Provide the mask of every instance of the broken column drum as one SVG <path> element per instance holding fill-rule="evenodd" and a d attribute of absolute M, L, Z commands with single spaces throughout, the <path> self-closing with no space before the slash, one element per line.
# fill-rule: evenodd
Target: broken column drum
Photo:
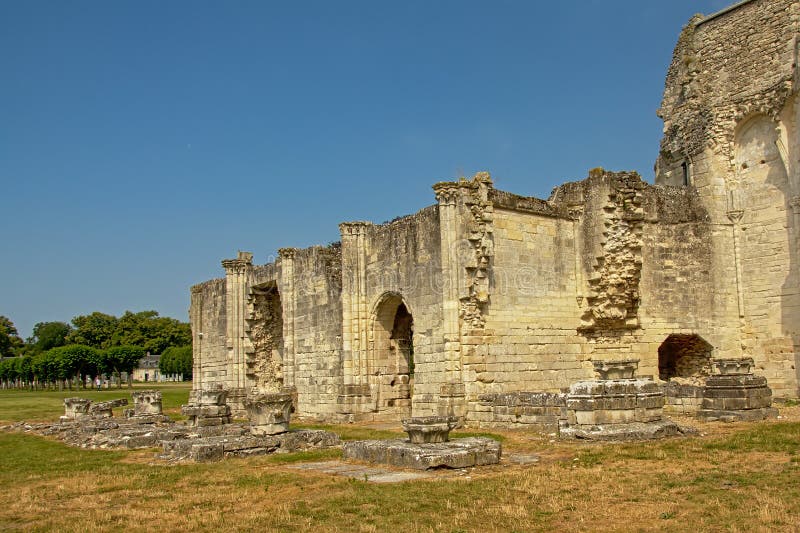
<path fill-rule="evenodd" d="M 751 369 L 754 363 L 752 358 L 738 358 L 734 359 L 719 359 L 712 361 L 717 373 L 708 377 L 703 392 L 702 407 L 698 413 L 698 418 L 709 420 L 757 420 L 777 415 L 777 410 L 771 408 L 772 392 L 768 386 L 766 378 L 762 376 L 755 376 Z"/>
<path fill-rule="evenodd" d="M 289 427 L 292 404 L 292 395 L 288 393 L 271 393 L 259 392 L 248 396 L 245 402 L 245 408 L 251 425 L 250 430 L 251 434 L 256 436 L 281 434 L 288 431 Z"/>
<path fill-rule="evenodd" d="M 586 425 L 619 424 L 638 422 L 652 422 L 661 420 L 665 398 L 662 388 L 652 380 L 633 377 L 638 366 L 638 360 L 625 360 L 615 362 L 595 361 L 594 366 L 601 379 L 590 381 L 580 381 L 573 384 L 567 397 L 567 411 L 569 425 Z"/>
<path fill-rule="evenodd" d="M 180 411 L 188 418 L 191 425 L 200 427 L 207 426 L 215 426 L 231 423 L 231 412 L 230 408 L 226 403 L 227 395 L 227 391 L 223 389 L 197 390 L 194 396 L 195 403 L 182 406 Z"/>
<path fill-rule="evenodd" d="M 73 397 L 71 398 L 64 398 L 64 404 L 65 414 L 61 418 L 62 421 L 73 420 L 89 416 L 89 411 L 92 401 L 84 398 Z"/>

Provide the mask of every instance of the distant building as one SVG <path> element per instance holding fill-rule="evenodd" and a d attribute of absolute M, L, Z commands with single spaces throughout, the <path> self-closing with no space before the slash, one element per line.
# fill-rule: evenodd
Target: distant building
<path fill-rule="evenodd" d="M 147 355 L 140 360 L 139 365 L 133 372 L 133 380 L 140 382 L 152 382 L 183 381 L 183 374 L 178 374 L 162 375 L 159 369 L 160 354 L 151 354 L 147 351 Z"/>

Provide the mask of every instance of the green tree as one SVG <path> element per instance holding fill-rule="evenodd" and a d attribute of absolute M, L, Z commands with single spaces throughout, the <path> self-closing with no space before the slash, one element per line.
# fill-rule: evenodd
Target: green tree
<path fill-rule="evenodd" d="M 0 315 L 0 357 L 10 357 L 15 355 L 18 350 L 22 348 L 24 344 L 22 340 L 19 336 L 18 332 L 12 321 L 6 317 Z"/>
<path fill-rule="evenodd" d="M 159 362 L 159 369 L 162 375 L 182 374 L 185 380 L 192 379 L 192 373 L 193 363 L 191 346 L 182 346 L 180 347 L 171 347 L 166 349 L 161 355 Z"/>
<path fill-rule="evenodd" d="M 124 345 L 140 346 L 152 353 L 161 353 L 169 347 L 185 345 L 191 342 L 191 331 L 188 323 L 181 322 L 175 319 L 167 317 L 160 317 L 156 311 L 144 311 L 136 313 L 126 311 L 123 316 L 119 318 L 117 327 L 111 341 L 111 346 Z"/>
<path fill-rule="evenodd" d="M 9 388 L 14 378 L 15 374 L 15 367 L 14 363 L 16 358 L 6 358 L 1 360 L 0 361 L 0 383 L 2 383 L 3 388 Z"/>
<path fill-rule="evenodd" d="M 63 346 L 67 344 L 67 338 L 72 331 L 71 325 L 62 322 L 40 322 L 34 326 L 31 337 L 27 339 L 27 345 L 33 345 L 35 351 L 45 351 L 55 347 Z"/>
<path fill-rule="evenodd" d="M 72 322 L 76 329 L 67 336 L 67 342 L 87 345 L 102 349 L 117 346 L 139 346 L 152 353 L 161 353 L 170 346 L 181 346 L 191 343 L 191 332 L 189 324 L 169 317 L 160 317 L 156 311 L 135 312 L 127 311 L 119 318 L 98 312 L 73 318 Z"/>
<path fill-rule="evenodd" d="M 16 362 L 18 370 L 19 377 L 27 384 L 29 388 L 33 388 L 33 378 L 32 365 L 33 357 L 30 355 L 24 355 L 26 356 L 19 357 L 17 362 Z"/>
<path fill-rule="evenodd" d="M 36 381 L 44 386 L 52 385 L 64 379 L 63 369 L 56 353 L 51 350 L 40 353 L 33 357 L 32 364 L 32 370 Z"/>
<path fill-rule="evenodd" d="M 118 319 L 113 316 L 98 312 L 94 312 L 89 315 L 77 316 L 72 319 L 72 323 L 75 329 L 68 334 L 66 341 L 70 344 L 78 344 L 87 345 L 95 348 L 102 349 L 112 346 L 111 340 L 115 333 L 118 325 Z"/>
<path fill-rule="evenodd" d="M 70 379 L 70 388 L 72 388 L 72 382 L 82 383 L 85 388 L 85 377 L 94 375 L 97 371 L 98 352 L 95 348 L 84 345 L 73 345 L 75 344 L 53 348 L 47 352 L 56 359 L 58 366 L 60 379 Z"/>
<path fill-rule="evenodd" d="M 113 370 L 121 381 L 121 372 L 126 372 L 128 376 L 128 385 L 132 388 L 132 372 L 138 365 L 141 359 L 145 356 L 146 352 L 141 346 L 114 346 L 105 350 L 106 360 L 104 364 L 114 369 Z"/>

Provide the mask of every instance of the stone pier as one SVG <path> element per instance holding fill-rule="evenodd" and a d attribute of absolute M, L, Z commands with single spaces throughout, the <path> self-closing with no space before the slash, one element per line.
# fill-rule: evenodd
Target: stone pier
<path fill-rule="evenodd" d="M 566 398 L 567 412 L 567 424 L 561 431 L 561 436 L 599 440 L 649 439 L 681 434 L 684 430 L 662 416 L 665 397 L 662 387 L 652 380 L 634 377 L 639 360 L 631 359 L 619 361 L 597 361 L 593 363 L 599 378 L 595 380 L 578 381 L 571 386 Z"/>
<path fill-rule="evenodd" d="M 755 376 L 752 372 L 753 358 L 735 358 L 733 359 L 718 359 L 713 361 L 717 373 L 707 378 L 703 393 L 702 407 L 697 413 L 698 418 L 708 421 L 720 420 L 724 421 L 759 420 L 777 415 L 777 410 L 771 407 L 772 399 L 772 392 L 763 376 Z"/>
<path fill-rule="evenodd" d="M 225 389 L 206 389 L 195 391 L 194 397 L 195 403 L 181 406 L 181 412 L 188 418 L 190 425 L 198 427 L 203 427 L 223 425 L 231 422 L 231 408 L 226 404 L 227 394 Z"/>

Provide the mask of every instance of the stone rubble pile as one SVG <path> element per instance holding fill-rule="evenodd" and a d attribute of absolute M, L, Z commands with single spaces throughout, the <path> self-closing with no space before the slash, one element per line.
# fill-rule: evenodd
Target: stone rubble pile
<path fill-rule="evenodd" d="M 162 413 L 161 391 L 145 390 L 132 393 L 134 408 L 125 410 L 124 418 L 113 418 L 112 408 L 128 405 L 126 398 L 98 403 L 82 398 L 68 398 L 64 400 L 65 414 L 57 423 L 15 423 L 9 429 L 54 437 L 72 446 L 93 449 L 124 448 L 131 449 L 161 447 L 163 451 L 156 457 L 164 460 L 175 461 L 191 460 L 206 461 L 231 457 L 290 452 L 338 446 L 341 442 L 336 434 L 320 430 L 288 430 L 289 416 L 284 404 L 287 398 L 291 407 L 291 395 L 281 395 L 260 400 L 265 410 L 261 418 L 255 417 L 256 426 L 230 422 L 230 410 L 225 403 L 225 391 L 200 391 L 198 405 L 183 406 L 182 412 L 194 413 L 188 424 L 174 422 Z M 265 433 L 264 426 L 271 426 L 270 430 L 275 434 Z M 280 413 L 273 412 L 277 404 Z"/>

